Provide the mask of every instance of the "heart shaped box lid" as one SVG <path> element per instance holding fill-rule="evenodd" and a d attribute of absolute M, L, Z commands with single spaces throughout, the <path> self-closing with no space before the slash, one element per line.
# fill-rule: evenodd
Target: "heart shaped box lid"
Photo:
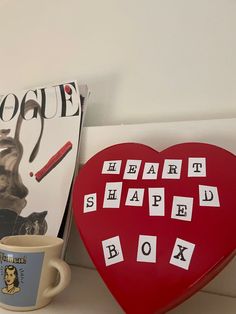
<path fill-rule="evenodd" d="M 236 223 L 236 170 L 235 155 L 215 145 L 199 143 L 187 143 L 175 145 L 159 152 L 145 145 L 136 143 L 122 143 L 104 149 L 91 158 L 80 170 L 73 188 L 73 205 L 75 221 L 84 243 L 98 271 L 109 289 L 126 313 L 164 313 L 182 302 L 209 282 L 235 255 L 236 241 L 235 231 Z"/>

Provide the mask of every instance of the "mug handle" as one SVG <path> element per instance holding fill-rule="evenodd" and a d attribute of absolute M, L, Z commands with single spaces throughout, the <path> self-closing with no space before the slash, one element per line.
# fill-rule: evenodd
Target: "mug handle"
<path fill-rule="evenodd" d="M 50 266 L 56 268 L 59 273 L 60 277 L 59 282 L 56 286 L 50 287 L 47 288 L 43 293 L 44 296 L 50 298 L 51 298 L 55 296 L 64 290 L 69 283 L 71 279 L 71 270 L 68 264 L 62 260 L 58 258 L 54 258 L 50 260 L 49 265 Z"/>

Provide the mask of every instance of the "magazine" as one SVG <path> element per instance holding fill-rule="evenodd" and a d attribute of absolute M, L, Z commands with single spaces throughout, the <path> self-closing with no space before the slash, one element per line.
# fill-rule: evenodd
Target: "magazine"
<path fill-rule="evenodd" d="M 87 85 L 79 85 L 79 89 L 81 106 L 81 115 L 82 113 L 80 128 L 81 128 L 80 133 L 79 141 L 78 142 L 77 157 L 74 174 L 72 182 L 68 199 L 66 208 L 61 226 L 59 232 L 58 236 L 64 239 L 64 243 L 65 243 L 62 254 L 63 257 L 65 255 L 66 245 L 68 241 L 71 228 L 73 215 L 72 202 L 72 187 L 73 187 L 76 176 L 79 170 L 80 152 L 79 154 L 80 148 L 81 140 L 80 140 L 82 132 L 82 128 L 84 120 L 87 107 L 87 101 L 89 97 L 89 91 Z"/>
<path fill-rule="evenodd" d="M 67 236 L 71 218 L 70 214 L 71 210 L 70 193 L 76 166 L 81 130 L 88 91 L 86 86 L 79 86 L 75 80 L 66 83 L 16 92 L 11 92 L 5 95 L 0 95 L 0 238 L 10 235 L 25 234 L 43 234 L 63 237 Z"/>

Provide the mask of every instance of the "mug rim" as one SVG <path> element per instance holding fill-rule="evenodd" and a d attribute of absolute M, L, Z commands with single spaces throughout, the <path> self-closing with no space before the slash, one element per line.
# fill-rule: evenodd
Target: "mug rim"
<path fill-rule="evenodd" d="M 6 236 L 1 239 L 0 241 L 0 245 L 8 247 L 8 248 L 32 250 L 30 249 L 43 249 L 52 247 L 56 247 L 61 245 L 65 242 L 64 241 L 63 239 L 55 236 L 41 235 L 11 235 L 10 236 Z"/>

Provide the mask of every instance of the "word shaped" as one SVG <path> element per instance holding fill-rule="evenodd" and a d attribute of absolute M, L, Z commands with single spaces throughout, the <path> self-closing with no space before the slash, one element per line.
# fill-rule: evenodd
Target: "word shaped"
<path fill-rule="evenodd" d="M 136 261 L 144 263 L 158 263 L 157 236 L 155 235 L 139 235 L 137 246 L 137 254 Z M 177 238 L 172 251 L 170 255 L 169 263 L 175 266 L 188 270 L 190 266 L 190 264 L 195 247 L 193 243 Z M 106 266 L 110 266 L 124 261 L 125 260 L 123 255 L 122 248 L 119 235 L 111 238 L 102 241 L 103 254 Z"/>
<path fill-rule="evenodd" d="M 145 194 L 146 192 L 148 195 L 149 216 L 165 216 L 165 187 L 152 187 L 150 188 L 128 188 L 125 201 L 125 206 L 131 206 L 142 207 Z M 192 214 L 194 206 L 194 197 L 173 196 L 171 218 L 186 221 L 192 221 Z M 120 208 L 121 204 L 122 189 L 123 183 L 121 182 L 106 182 L 103 204 L 103 208 Z M 199 199 L 198 204 L 199 206 L 214 207 L 220 207 L 218 188 L 213 186 L 198 185 L 198 191 Z M 97 211 L 97 193 L 92 193 L 84 195 L 84 203 L 83 212 L 86 213 Z"/>

